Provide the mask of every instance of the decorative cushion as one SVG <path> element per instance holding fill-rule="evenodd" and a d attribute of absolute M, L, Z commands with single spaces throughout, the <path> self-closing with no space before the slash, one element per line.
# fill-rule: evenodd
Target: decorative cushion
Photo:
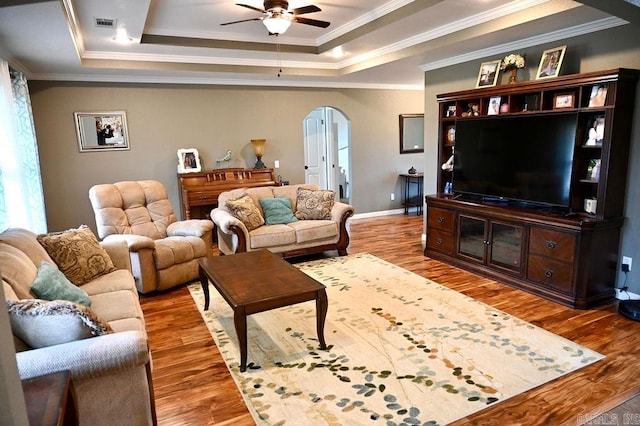
<path fill-rule="evenodd" d="M 265 225 L 286 224 L 299 220 L 294 215 L 291 206 L 291 200 L 288 198 L 260 198 L 260 203 L 264 212 Z"/>
<path fill-rule="evenodd" d="M 264 218 L 250 196 L 245 195 L 235 200 L 229 200 L 226 202 L 226 206 L 230 211 L 232 215 L 242 222 L 246 227 L 248 231 L 252 231 L 265 223 Z"/>
<path fill-rule="evenodd" d="M 77 287 L 66 278 L 63 273 L 48 262 L 42 261 L 38 269 L 38 273 L 32 285 L 31 289 L 39 298 L 50 301 L 55 300 L 66 300 L 82 304 L 88 307 L 91 307 L 91 301 L 86 292 L 82 289 Z"/>
<path fill-rule="evenodd" d="M 296 210 L 295 214 L 296 218 L 303 220 L 314 220 L 331 219 L 331 211 L 333 207 L 335 199 L 335 192 L 330 190 L 313 190 L 298 188 L 297 193 Z"/>
<path fill-rule="evenodd" d="M 88 282 L 99 276 L 115 271 L 116 269 L 111 259 L 105 249 L 101 247 L 93 232 L 85 224 L 76 229 L 72 229 L 60 232 L 39 235 L 37 239 L 67 278 L 73 283 L 78 286 Z"/>
<path fill-rule="evenodd" d="M 92 337 L 113 333 L 109 324 L 101 320 L 88 308 L 70 301 L 47 301 L 36 299 L 24 299 L 19 301 L 10 301 L 6 302 L 13 334 L 19 338 L 32 348 L 40 348 Z"/>

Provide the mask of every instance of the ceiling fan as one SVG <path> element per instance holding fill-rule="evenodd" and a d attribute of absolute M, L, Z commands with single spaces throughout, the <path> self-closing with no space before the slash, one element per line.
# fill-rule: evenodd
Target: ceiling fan
<path fill-rule="evenodd" d="M 310 5 L 288 10 L 288 1 L 280 0 L 264 0 L 264 9 L 260 9 L 250 5 L 238 3 L 236 5 L 251 9 L 263 13 L 262 17 L 241 20 L 224 23 L 220 25 L 227 25 L 251 21 L 262 21 L 267 28 L 270 34 L 278 35 L 284 33 L 293 21 L 294 22 L 324 28 L 329 26 L 330 22 L 301 17 L 299 15 L 322 11 L 318 6 Z"/>

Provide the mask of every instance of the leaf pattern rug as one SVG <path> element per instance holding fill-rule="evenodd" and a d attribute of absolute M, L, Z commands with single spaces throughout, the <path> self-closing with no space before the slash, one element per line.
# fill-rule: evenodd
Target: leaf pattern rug
<path fill-rule="evenodd" d="M 314 301 L 248 316 L 248 367 L 245 373 L 239 372 L 239 353 L 231 309 L 214 288 L 210 287 L 212 300 L 209 312 L 203 312 L 204 299 L 200 283 L 189 284 L 189 289 L 232 375 L 257 423 L 262 425 L 444 425 L 602 359 L 602 355 L 369 254 L 365 253 L 296 264 L 297 268 L 327 286 L 329 306 L 325 328 L 326 350 L 320 350 L 316 333 L 316 313 Z"/>

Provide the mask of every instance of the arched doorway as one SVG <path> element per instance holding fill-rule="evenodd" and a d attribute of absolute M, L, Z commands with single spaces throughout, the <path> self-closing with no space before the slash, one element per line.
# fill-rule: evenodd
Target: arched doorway
<path fill-rule="evenodd" d="M 351 204 L 352 186 L 350 156 L 350 137 L 351 123 L 348 117 L 341 111 L 333 107 L 323 106 L 313 110 L 303 121 L 305 172 L 305 182 L 315 184 L 324 189 L 330 189 L 335 191 L 337 200 Z"/>

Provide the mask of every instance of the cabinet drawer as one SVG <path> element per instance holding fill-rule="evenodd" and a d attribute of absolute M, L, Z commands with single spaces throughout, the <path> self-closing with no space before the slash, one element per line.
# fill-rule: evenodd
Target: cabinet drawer
<path fill-rule="evenodd" d="M 217 204 L 218 194 L 212 191 L 188 191 L 187 196 L 189 201 L 189 205 L 193 206 L 202 205 L 208 205 Z"/>
<path fill-rule="evenodd" d="M 528 264 L 527 278 L 532 281 L 543 284 L 558 290 L 569 293 L 572 291 L 573 273 L 573 264 L 564 262 L 538 255 L 529 255 Z"/>
<path fill-rule="evenodd" d="M 564 232 L 541 228 L 532 227 L 530 233 L 530 238 L 529 249 L 530 253 L 539 254 L 563 261 L 573 263 L 575 256 L 576 237 L 572 234 Z"/>
<path fill-rule="evenodd" d="M 439 208 L 435 207 L 428 207 L 428 228 L 437 228 L 449 231 L 453 231 L 454 227 L 454 222 L 455 214 L 453 211 Z"/>
<path fill-rule="evenodd" d="M 453 234 L 446 232 L 433 228 L 429 228 L 427 238 L 427 244 L 428 248 L 450 255 L 453 253 Z"/>

